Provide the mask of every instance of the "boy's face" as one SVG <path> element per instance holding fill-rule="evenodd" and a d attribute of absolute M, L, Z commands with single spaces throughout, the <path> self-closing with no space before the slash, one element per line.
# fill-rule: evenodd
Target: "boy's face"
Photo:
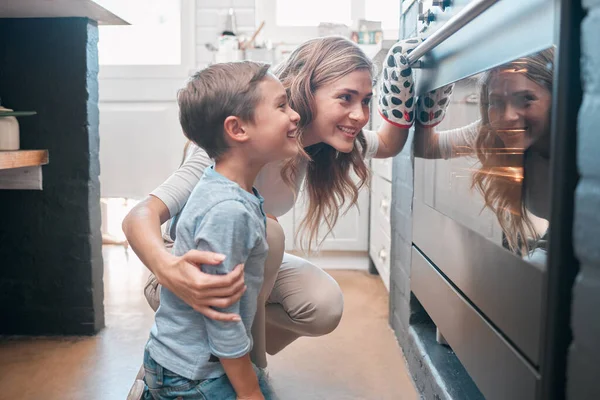
<path fill-rule="evenodd" d="M 290 108 L 285 90 L 279 80 L 270 74 L 258 84 L 258 88 L 261 95 L 261 99 L 254 112 L 254 121 L 247 124 L 246 132 L 250 138 L 249 144 L 254 158 L 262 162 L 270 162 L 293 157 L 297 155 L 299 146 L 296 135 L 297 124 L 300 118 L 298 114 Z"/>

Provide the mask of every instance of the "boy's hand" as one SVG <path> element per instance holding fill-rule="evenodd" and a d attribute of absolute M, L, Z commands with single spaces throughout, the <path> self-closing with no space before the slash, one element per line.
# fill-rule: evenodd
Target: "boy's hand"
<path fill-rule="evenodd" d="M 164 260 L 164 264 L 168 264 L 168 268 L 161 268 L 162 274 L 157 276 L 159 283 L 166 287 L 194 309 L 200 313 L 211 319 L 221 321 L 241 321 L 239 315 L 222 313 L 215 310 L 211 307 L 225 308 L 239 301 L 246 289 L 244 282 L 243 265 L 238 265 L 233 271 L 226 275 L 213 275 L 203 273 L 200 269 L 200 265 L 219 265 L 223 260 L 225 256 L 218 256 L 212 253 L 195 250 L 191 250 L 180 257 L 170 256 L 169 260 Z"/>

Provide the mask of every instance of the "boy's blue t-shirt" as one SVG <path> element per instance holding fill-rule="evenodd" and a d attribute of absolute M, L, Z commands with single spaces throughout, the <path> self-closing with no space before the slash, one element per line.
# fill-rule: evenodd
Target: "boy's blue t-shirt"
<path fill-rule="evenodd" d="M 238 358 L 248 353 L 252 347 L 251 327 L 257 307 L 257 298 L 263 282 L 264 265 L 268 249 L 266 238 L 266 217 L 262 209 L 263 199 L 256 190 L 251 194 L 210 167 L 206 169 L 203 176 L 193 191 L 178 220 L 173 253 L 180 256 L 193 249 L 209 251 L 226 255 L 226 259 L 218 266 L 204 265 L 200 269 L 207 274 L 225 274 L 231 271 L 239 264 L 245 263 L 244 277 L 247 290 L 236 304 L 218 311 L 240 314 L 242 322 L 223 322 L 211 320 L 193 309 L 166 288 L 161 287 L 160 302 L 147 346 L 150 356 L 163 367 L 181 376 L 193 380 L 215 378 L 225 373 L 217 358 Z"/>

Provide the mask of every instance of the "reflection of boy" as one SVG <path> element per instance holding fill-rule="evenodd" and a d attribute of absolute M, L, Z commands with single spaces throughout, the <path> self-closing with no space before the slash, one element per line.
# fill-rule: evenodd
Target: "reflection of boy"
<path fill-rule="evenodd" d="M 204 149 L 215 162 L 205 173 L 193 191 L 178 219 L 173 253 L 181 256 L 193 248 L 228 255 L 222 264 L 201 269 L 206 273 L 226 274 L 241 263 L 245 264 L 244 277 L 247 289 L 239 302 L 221 311 L 241 315 L 241 322 L 224 322 L 212 320 L 195 311 L 166 288 L 161 289 L 161 301 L 144 355 L 146 398 L 194 397 L 228 399 L 269 399 L 272 395 L 262 374 L 252 364 L 248 354 L 253 344 L 250 330 L 257 306 L 257 297 L 262 284 L 264 265 L 268 249 L 266 238 L 266 216 L 262 210 L 263 199 L 252 186 L 257 174 L 266 163 L 297 155 L 298 148 L 295 131 L 299 116 L 289 107 L 285 90 L 279 81 L 267 72 L 268 65 L 249 62 L 214 64 L 197 73 L 179 94 L 180 120 L 186 136 Z"/>

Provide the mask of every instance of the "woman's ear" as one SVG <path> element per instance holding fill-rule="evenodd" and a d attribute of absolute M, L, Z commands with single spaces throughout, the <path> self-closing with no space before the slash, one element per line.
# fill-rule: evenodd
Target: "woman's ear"
<path fill-rule="evenodd" d="M 224 129 L 226 137 L 236 142 L 246 142 L 249 138 L 243 123 L 239 117 L 234 116 L 230 116 L 225 119 L 224 124 Z"/>

